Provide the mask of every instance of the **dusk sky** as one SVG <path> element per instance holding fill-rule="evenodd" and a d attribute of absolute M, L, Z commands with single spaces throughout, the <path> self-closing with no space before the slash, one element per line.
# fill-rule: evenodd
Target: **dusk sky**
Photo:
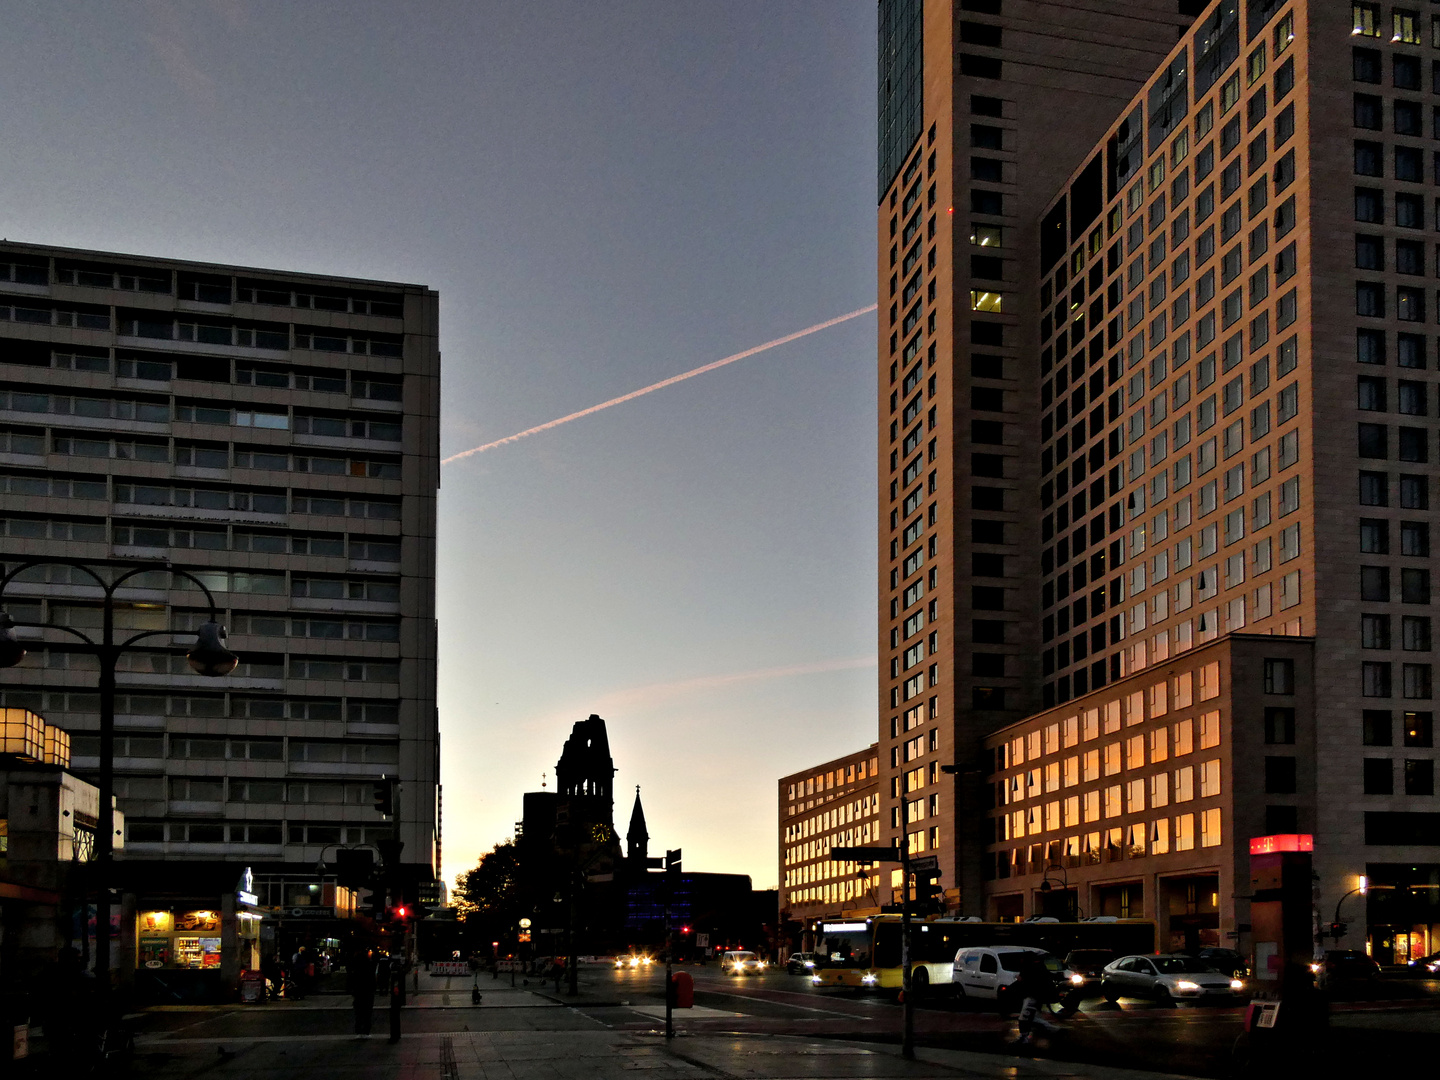
<path fill-rule="evenodd" d="M 0 115 L 0 235 L 14 240 L 422 283 L 440 292 L 444 455 L 492 442 L 874 303 L 874 3 L 860 0 L 682 2 L 155 0 L 121 4 L 4 4 L 0 78 L 9 105 Z M 616 766 L 616 824 L 624 833 L 636 784 L 641 784 L 654 850 L 683 846 L 686 869 L 749 873 L 758 889 L 776 885 L 776 778 L 875 739 L 874 314 L 868 314 L 656 392 L 443 467 L 438 552 L 445 879 L 512 833 L 522 794 L 550 776 L 572 723 L 595 711 L 607 719 Z"/>

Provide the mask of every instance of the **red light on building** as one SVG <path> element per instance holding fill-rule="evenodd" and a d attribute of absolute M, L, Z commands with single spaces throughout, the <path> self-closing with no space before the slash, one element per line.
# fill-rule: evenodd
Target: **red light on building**
<path fill-rule="evenodd" d="M 1251 855 L 1288 852 L 1312 852 L 1314 849 L 1313 834 L 1280 834 L 1250 839 L 1249 851 Z"/>

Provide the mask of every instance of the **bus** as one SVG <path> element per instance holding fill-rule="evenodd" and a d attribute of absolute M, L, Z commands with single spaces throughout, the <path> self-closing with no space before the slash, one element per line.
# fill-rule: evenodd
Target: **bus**
<path fill-rule="evenodd" d="M 1015 945 L 1042 948 L 1062 958 L 1073 948 L 1109 949 L 1120 955 L 1154 953 L 1156 946 L 1156 923 L 1152 920 L 1128 919 L 1123 920 L 995 922 L 941 918 L 911 919 L 912 982 L 916 991 L 952 983 L 952 965 L 958 949 L 976 946 Z M 902 985 L 901 946 L 901 918 L 897 915 L 880 915 L 860 920 L 819 923 L 816 935 L 817 966 L 812 980 L 816 986 L 899 991 Z"/>

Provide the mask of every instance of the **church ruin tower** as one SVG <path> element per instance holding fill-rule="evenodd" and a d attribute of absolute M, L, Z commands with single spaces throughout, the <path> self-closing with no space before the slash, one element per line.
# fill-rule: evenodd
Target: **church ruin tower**
<path fill-rule="evenodd" d="M 609 748 L 605 721 L 595 713 L 575 724 L 556 767 L 556 786 L 559 797 L 569 803 L 573 811 L 580 811 L 586 820 L 608 824 L 613 821 L 613 778 L 616 771 Z"/>

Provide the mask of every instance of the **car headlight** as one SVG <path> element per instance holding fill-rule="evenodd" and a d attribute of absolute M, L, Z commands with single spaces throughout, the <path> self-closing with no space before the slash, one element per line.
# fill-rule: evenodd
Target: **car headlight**
<path fill-rule="evenodd" d="M 814 962 L 808 960 L 803 962 L 803 966 L 807 968 L 813 969 L 815 966 Z"/>
<path fill-rule="evenodd" d="M 756 964 L 758 969 L 763 969 L 766 965 L 764 961 L 760 961 Z"/>
<path fill-rule="evenodd" d="M 1079 986 L 1085 982 L 1085 977 L 1081 974 L 1076 973 L 1070 976 L 1070 981 L 1072 985 Z"/>
<path fill-rule="evenodd" d="M 862 982 L 866 984 L 872 984 L 876 982 L 876 976 L 872 973 L 867 973 L 862 978 Z"/>
<path fill-rule="evenodd" d="M 1319 974 L 1323 966 L 1319 963 L 1313 961 L 1309 966 L 1310 971 L 1314 974 Z"/>
<path fill-rule="evenodd" d="M 1192 991 L 1201 989 L 1199 984 L 1189 980 L 1179 980 L 1176 985 L 1177 989 L 1184 991 Z"/>
<path fill-rule="evenodd" d="M 811 977 L 812 984 L 818 986 L 822 984 L 822 977 L 818 974 Z"/>
<path fill-rule="evenodd" d="M 1245 984 L 1242 980 L 1236 979 L 1232 979 L 1230 983 L 1230 988 L 1234 991 L 1244 990 Z"/>

